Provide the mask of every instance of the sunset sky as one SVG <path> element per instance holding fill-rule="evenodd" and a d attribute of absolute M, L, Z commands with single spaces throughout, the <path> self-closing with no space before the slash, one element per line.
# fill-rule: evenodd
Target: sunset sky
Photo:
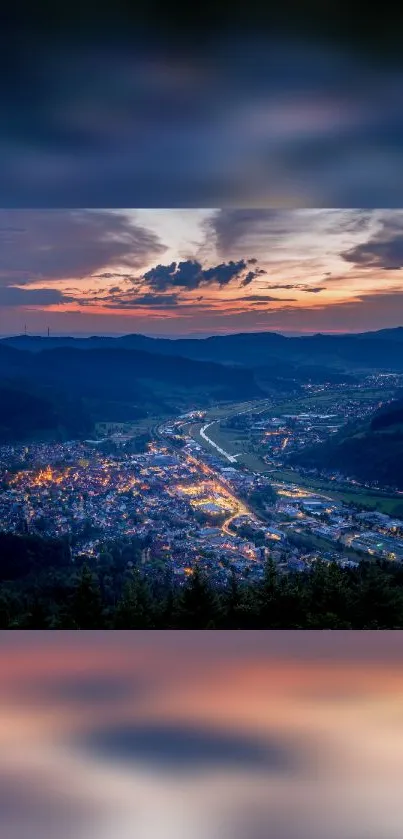
<path fill-rule="evenodd" d="M 402 632 L 311 631 L 183 632 L 25 632 L 16 633 L 3 632 L 0 641 L 1 686 L 0 691 L 0 839 L 71 839 L 116 839 L 256 839 L 400 839 L 402 818 L 403 722 Z"/>
<path fill-rule="evenodd" d="M 52 334 L 120 334 L 139 332 L 151 335 L 204 335 L 243 331 L 273 330 L 286 333 L 353 332 L 403 325 L 403 210 L 245 209 L 169 209 L 115 210 L 4 210 L 0 212 L 0 334 L 20 334 L 26 326 L 29 334 L 44 334 L 49 326 Z"/>

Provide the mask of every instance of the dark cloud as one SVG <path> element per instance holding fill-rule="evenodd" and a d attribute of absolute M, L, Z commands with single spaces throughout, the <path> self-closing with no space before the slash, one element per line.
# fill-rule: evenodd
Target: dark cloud
<path fill-rule="evenodd" d="M 135 304 L 139 306 L 178 306 L 178 295 L 174 294 L 158 295 L 154 295 L 151 293 L 146 293 L 135 298 Z"/>
<path fill-rule="evenodd" d="M 301 290 L 308 293 L 318 293 L 326 288 L 322 286 L 312 287 L 308 286 L 302 283 L 290 283 L 286 284 L 269 284 L 265 287 L 273 290 L 278 289 L 289 290 L 296 289 Z"/>
<path fill-rule="evenodd" d="M 80 745 L 96 756 L 115 761 L 132 764 L 145 764 L 157 770 L 184 772 L 200 772 L 226 768 L 238 770 L 258 770 L 278 772 L 282 773 L 296 770 L 299 756 L 288 745 L 279 740 L 268 741 L 249 735 L 205 728 L 196 724 L 190 725 L 169 723 L 131 724 L 121 724 L 99 729 L 84 735 Z"/>
<path fill-rule="evenodd" d="M 255 278 L 262 274 L 266 273 L 263 269 L 259 269 L 255 271 L 249 271 L 242 281 L 241 282 L 241 286 L 244 287 L 248 286 Z"/>
<path fill-rule="evenodd" d="M 100 274 L 94 274 L 91 276 L 95 279 L 117 279 L 123 281 L 135 283 L 138 282 L 138 277 L 132 274 L 128 274 L 104 272 Z"/>
<path fill-rule="evenodd" d="M 128 275 L 119 273 L 115 273 L 105 272 L 104 273 L 91 275 L 95 278 L 106 279 L 134 280 L 136 278 L 132 275 Z"/>
<path fill-rule="evenodd" d="M 246 260 L 242 259 L 236 262 L 231 260 L 226 263 L 222 263 L 213 267 L 203 269 L 201 263 L 190 259 L 179 263 L 173 262 L 169 265 L 158 265 L 146 272 L 143 276 L 143 280 L 152 288 L 161 291 L 176 287 L 183 289 L 193 290 L 202 286 L 216 283 L 220 286 L 225 286 L 233 280 L 241 277 L 247 266 Z"/>
<path fill-rule="evenodd" d="M 76 296 L 70 299 L 86 307 L 101 303 L 104 308 L 111 309 L 134 309 L 143 307 L 152 308 L 174 308 L 178 306 L 180 302 L 180 298 L 178 293 L 168 294 L 148 292 L 143 293 L 135 290 L 127 290 L 127 287 L 115 286 L 108 289 L 104 292 L 101 290 L 95 293 L 90 290 L 80 293 L 79 289 Z"/>
<path fill-rule="evenodd" d="M 376 233 L 367 241 L 357 245 L 347 251 L 344 251 L 341 255 L 346 261 L 354 263 L 357 266 L 365 268 L 375 268 L 389 270 L 397 270 L 403 267 L 403 221 L 402 216 L 389 216 L 381 222 L 380 230 Z"/>
<path fill-rule="evenodd" d="M 300 284 L 270 284 L 266 286 L 268 287 L 266 288 L 275 289 L 282 289 L 289 290 L 297 288 L 300 288 Z"/>
<path fill-rule="evenodd" d="M 262 305 L 261 302 L 256 300 L 256 301 L 251 302 L 251 306 L 256 307 L 258 307 Z M 290 302 L 295 302 L 297 301 L 293 298 L 286 298 L 284 299 Z M 277 301 L 278 302 L 284 302 L 278 298 Z"/>
<path fill-rule="evenodd" d="M 132 268 L 141 268 L 154 257 L 167 249 L 154 233 L 139 225 L 123 212 L 82 210 L 54 210 L 50 211 L 0 210 L 0 284 L 10 285 L 13 277 L 19 284 L 32 282 L 36 279 L 56 280 L 78 278 L 92 274 L 103 267 L 117 262 Z M 1 276 L 7 278 L 2 284 Z"/>
<path fill-rule="evenodd" d="M 207 269 L 203 272 L 206 284 L 213 283 L 217 283 L 221 286 L 226 285 L 241 274 L 245 270 L 246 266 L 245 260 L 241 260 L 237 262 L 231 260 L 227 263 L 222 263 L 212 268 Z"/>
<path fill-rule="evenodd" d="M 266 295 L 261 295 L 255 294 L 257 295 L 250 295 L 238 299 L 242 301 L 259 302 L 269 302 L 273 301 L 282 302 L 285 300 L 290 301 L 295 301 L 295 298 L 280 298 L 272 296 Z"/>
<path fill-rule="evenodd" d="M 72 302 L 75 298 L 65 295 L 60 291 L 56 289 L 45 288 L 37 289 L 28 289 L 11 286 L 0 287 L 0 306 L 27 306 L 31 305 L 38 306 L 48 306 L 56 304 L 60 304 L 66 302 Z"/>
<path fill-rule="evenodd" d="M 179 303 L 178 295 L 174 294 L 158 294 L 146 293 L 139 296 L 122 293 L 123 294 L 119 294 L 109 296 L 103 299 L 107 308 L 131 308 L 135 309 L 138 307 L 173 308 L 177 307 Z"/>

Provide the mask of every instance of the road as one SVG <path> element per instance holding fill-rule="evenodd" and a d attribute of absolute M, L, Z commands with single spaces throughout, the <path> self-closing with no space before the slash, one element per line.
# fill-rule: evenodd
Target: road
<path fill-rule="evenodd" d="M 255 521 L 259 521 L 254 512 L 247 506 L 243 500 L 235 495 L 222 480 L 220 474 L 193 455 L 185 455 L 181 452 L 169 446 L 169 443 L 164 436 L 164 425 L 159 425 L 154 430 L 155 435 L 163 441 L 165 446 L 169 449 L 178 457 L 199 466 L 200 472 L 205 474 L 214 479 L 220 486 L 225 496 L 231 500 L 234 509 L 223 523 L 221 527 L 222 532 L 228 535 L 233 535 L 229 525 L 240 516 L 245 515 Z M 211 440 L 205 435 L 205 439 L 221 452 L 231 462 L 235 462 L 236 456 L 232 456 L 222 450 Z M 216 421 L 214 421 L 203 427 L 206 429 Z M 184 423 L 183 428 L 189 423 Z"/>
<path fill-rule="evenodd" d="M 236 463 L 236 459 L 240 455 L 232 455 L 224 450 L 216 443 L 205 433 L 207 429 L 218 422 L 218 420 L 215 420 L 203 426 L 200 430 L 200 436 L 207 442 L 212 446 L 231 463 Z"/>
<path fill-rule="evenodd" d="M 231 454 L 218 445 L 211 437 L 206 434 L 207 429 L 221 421 L 222 420 L 213 420 L 203 426 L 200 430 L 200 436 L 220 453 L 224 457 L 231 463 L 236 463 L 238 458 L 242 456 L 243 452 L 240 452 L 235 455 Z M 252 413 L 260 414 L 267 410 L 268 406 L 268 402 L 265 402 L 264 407 L 259 410 L 253 410 L 256 403 L 252 402 L 247 408 L 230 414 L 230 416 L 236 416 L 247 413 Z M 227 420 L 227 417 L 223 418 Z"/>

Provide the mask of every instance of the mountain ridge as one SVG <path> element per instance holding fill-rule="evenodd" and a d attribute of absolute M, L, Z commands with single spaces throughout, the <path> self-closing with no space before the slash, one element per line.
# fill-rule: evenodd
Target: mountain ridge
<path fill-rule="evenodd" d="M 48 337 L 20 335 L 1 339 L 0 345 L 37 353 L 46 350 L 67 347 L 86 350 L 93 349 L 120 348 L 130 350 L 139 350 L 163 356 L 178 356 L 200 361 L 211 361 L 222 364 L 235 364 L 250 368 L 261 367 L 264 362 L 279 359 L 299 365 L 319 364 L 352 372 L 356 370 L 376 369 L 399 372 L 403 371 L 403 326 L 390 330 L 338 335 L 319 333 L 309 336 L 285 336 L 275 332 L 249 332 L 212 336 L 205 338 L 154 338 L 135 333 L 117 337 L 93 336 L 86 338 L 75 338 L 70 336 Z"/>
<path fill-rule="evenodd" d="M 291 456 L 287 459 L 291 464 L 309 469 L 328 472 L 335 471 L 363 482 L 377 482 L 381 485 L 403 489 L 403 395 L 377 409 L 365 421 L 356 421 L 348 424 L 329 440 Z"/>

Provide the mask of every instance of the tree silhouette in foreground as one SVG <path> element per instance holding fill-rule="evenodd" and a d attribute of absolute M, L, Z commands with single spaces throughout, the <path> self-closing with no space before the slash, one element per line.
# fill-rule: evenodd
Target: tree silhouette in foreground
<path fill-rule="evenodd" d="M 105 625 L 105 618 L 100 588 L 98 582 L 88 566 L 84 564 L 78 576 L 76 583 L 64 609 L 61 610 L 59 621 L 59 627 L 65 629 L 69 628 L 86 630 L 103 628 Z"/>
<path fill-rule="evenodd" d="M 97 558 L 87 557 L 79 568 L 76 563 L 60 563 L 60 546 L 36 539 L 28 542 L 24 536 L 15 536 L 5 544 L 5 554 L 0 555 L 0 629 L 234 629 L 403 629 L 403 567 L 396 563 L 363 561 L 357 568 L 343 568 L 335 563 L 318 562 L 306 571 L 282 573 L 272 559 L 268 560 L 261 581 L 245 580 L 232 568 L 226 585 L 217 586 L 196 564 L 183 585 L 178 584 L 171 569 L 159 570 L 130 565 L 137 556 L 133 551 L 110 551 Z M 20 561 L 18 577 L 7 578 L 14 544 Z M 24 561 L 26 548 L 29 547 L 29 561 Z"/>
<path fill-rule="evenodd" d="M 130 629 L 153 628 L 154 620 L 154 605 L 149 587 L 147 583 L 142 577 L 138 569 L 132 571 L 130 580 L 126 583 L 122 597 L 117 605 L 113 621 L 115 629 Z"/>
<path fill-rule="evenodd" d="M 176 608 L 176 621 L 179 628 L 187 628 L 190 622 L 194 629 L 214 629 L 220 621 L 221 609 L 219 598 L 206 577 L 196 565 L 188 583 L 184 589 L 178 600 Z"/>

